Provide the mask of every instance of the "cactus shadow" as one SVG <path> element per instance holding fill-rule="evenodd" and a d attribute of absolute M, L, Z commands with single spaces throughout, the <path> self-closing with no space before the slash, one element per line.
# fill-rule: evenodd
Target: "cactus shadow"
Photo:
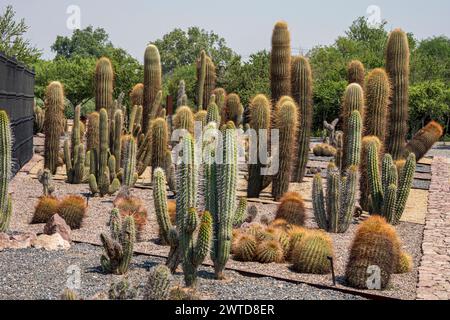
<path fill-rule="evenodd" d="M 200 270 L 197 272 L 197 276 L 200 278 L 208 280 L 216 280 L 214 272 L 209 271 L 205 270 Z"/>

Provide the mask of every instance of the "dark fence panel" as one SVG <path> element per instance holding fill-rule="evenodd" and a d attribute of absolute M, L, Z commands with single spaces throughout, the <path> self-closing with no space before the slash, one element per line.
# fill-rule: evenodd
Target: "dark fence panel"
<path fill-rule="evenodd" d="M 14 140 L 12 153 L 13 161 L 13 166 L 12 170 L 14 175 L 33 157 L 33 132 L 34 112 L 33 108 L 34 96 L 34 89 L 35 73 L 13 58 L 9 58 L 0 51 L 0 109 L 6 111 L 9 116 Z"/>

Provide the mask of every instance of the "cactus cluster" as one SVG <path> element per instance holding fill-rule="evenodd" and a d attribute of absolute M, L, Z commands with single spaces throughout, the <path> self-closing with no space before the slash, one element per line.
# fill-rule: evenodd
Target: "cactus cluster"
<path fill-rule="evenodd" d="M 270 79 L 272 103 L 277 103 L 280 98 L 284 96 L 289 96 L 291 93 L 291 52 L 290 35 L 287 23 L 281 21 L 276 23 L 272 35 L 272 48 L 270 60 Z"/>
<path fill-rule="evenodd" d="M 308 59 L 301 56 L 297 56 L 292 59 L 291 76 L 291 84 L 292 96 L 298 107 L 298 115 L 299 119 L 297 139 L 297 154 L 294 167 L 292 180 L 295 182 L 302 182 L 305 175 L 308 158 L 311 131 L 313 116 L 313 101 L 312 97 L 313 93 L 312 82 L 312 71 Z"/>
<path fill-rule="evenodd" d="M 370 205 L 369 210 L 371 214 L 376 214 L 384 217 L 390 223 L 395 225 L 399 223 L 405 208 L 406 204 L 413 182 L 416 165 L 416 159 L 414 154 L 410 153 L 404 165 L 399 170 L 390 154 L 385 154 L 383 158 L 380 173 L 379 156 L 379 148 L 376 142 L 372 141 L 368 146 L 367 163 L 367 168 L 370 194 L 369 203 Z"/>
<path fill-rule="evenodd" d="M 417 161 L 423 158 L 426 154 L 433 146 L 443 136 L 444 130 L 442 126 L 438 122 L 432 121 L 425 126 L 425 127 L 418 131 L 412 139 L 408 143 L 405 148 L 407 153 L 411 152 L 415 154 Z"/>
<path fill-rule="evenodd" d="M 5 232 L 8 230 L 12 211 L 12 202 L 11 197 L 8 192 L 9 180 L 11 178 L 12 160 L 12 137 L 9 119 L 5 111 L 0 110 L 0 181 L 0 232 Z"/>
<path fill-rule="evenodd" d="M 357 167 L 352 166 L 347 169 L 345 174 L 341 174 L 334 164 L 330 163 L 327 170 L 326 196 L 324 194 L 321 174 L 316 174 L 313 180 L 312 198 L 314 215 L 316 222 L 321 229 L 334 233 L 343 233 L 347 231 L 352 221 L 356 198 L 357 176 Z"/>
<path fill-rule="evenodd" d="M 131 216 L 134 218 L 136 230 L 136 242 L 142 239 L 144 228 L 147 223 L 147 215 L 148 217 L 147 210 L 143 202 L 140 198 L 128 195 L 123 197 L 117 197 L 114 203 L 114 207 L 118 209 L 121 216 L 123 219 L 127 216 Z"/>
<path fill-rule="evenodd" d="M 143 132 L 146 132 L 150 126 L 150 121 L 156 117 L 158 113 L 162 97 L 161 89 L 162 87 L 162 71 L 159 50 L 155 45 L 151 44 L 146 47 L 144 58 L 144 76 L 143 109 L 143 124 L 142 126 Z"/>
<path fill-rule="evenodd" d="M 332 157 L 336 156 L 337 152 L 336 148 L 328 144 L 322 143 L 324 144 L 319 144 L 315 145 L 313 149 L 313 153 L 315 156 L 322 157 Z"/>
<path fill-rule="evenodd" d="M 110 236 L 103 233 L 100 236 L 101 241 L 104 248 L 105 254 L 102 255 L 100 260 L 103 271 L 106 272 L 116 274 L 125 274 L 128 270 L 132 257 L 135 238 L 135 224 L 133 216 L 127 216 L 122 220 L 118 209 L 113 209 L 111 213 L 110 226 Z"/>
<path fill-rule="evenodd" d="M 74 184 L 79 184 L 84 182 L 87 178 L 87 172 L 89 172 L 85 168 L 86 155 L 84 145 L 82 142 L 81 130 L 80 125 L 80 114 L 81 106 L 77 105 L 75 109 L 75 113 L 74 117 L 70 145 L 68 139 L 65 140 L 64 145 L 64 157 L 66 166 L 67 178 L 67 182 Z"/>
<path fill-rule="evenodd" d="M 386 71 L 390 79 L 392 87 L 392 95 L 389 107 L 389 131 L 386 140 L 386 144 L 387 152 L 392 155 L 394 160 L 398 160 L 404 157 L 404 150 L 406 142 L 406 136 L 408 132 L 408 121 L 409 79 L 409 65 L 410 55 L 408 38 L 405 32 L 399 29 L 395 29 L 390 33 L 387 44 L 386 53 Z"/>
<path fill-rule="evenodd" d="M 282 219 L 286 221 L 286 222 L 290 224 L 299 226 L 303 226 L 305 221 L 305 214 L 306 214 L 304 201 L 302 197 L 298 193 L 294 192 L 289 192 L 284 194 L 280 200 L 280 204 L 278 206 L 275 219 Z"/>
<path fill-rule="evenodd" d="M 44 168 L 49 169 L 52 174 L 55 174 L 57 169 L 58 163 L 60 143 L 60 138 L 64 130 L 65 117 L 64 116 L 64 95 L 63 88 L 60 82 L 52 82 L 47 86 L 45 94 L 45 101 L 44 101 L 46 108 L 44 124 L 45 139 L 44 152 Z"/>

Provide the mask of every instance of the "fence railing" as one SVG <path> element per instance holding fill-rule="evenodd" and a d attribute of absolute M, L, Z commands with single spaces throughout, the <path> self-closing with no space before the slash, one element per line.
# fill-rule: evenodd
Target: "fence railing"
<path fill-rule="evenodd" d="M 13 165 L 12 172 L 14 174 L 33 157 L 33 134 L 34 112 L 33 108 L 34 100 L 34 89 L 35 75 L 34 71 L 28 69 L 14 58 L 9 58 L 0 51 L 0 109 L 6 111 L 9 116 L 14 140 L 12 149 Z"/>

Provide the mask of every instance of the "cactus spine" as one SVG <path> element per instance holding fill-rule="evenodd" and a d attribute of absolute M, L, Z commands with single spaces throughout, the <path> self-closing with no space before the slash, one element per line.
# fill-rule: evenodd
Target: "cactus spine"
<path fill-rule="evenodd" d="M 203 110 L 205 106 L 208 106 L 210 97 L 215 87 L 216 80 L 215 67 L 213 62 L 203 49 L 197 62 L 197 110 L 195 111 Z"/>
<path fill-rule="evenodd" d="M 144 89 L 144 85 L 142 83 L 138 83 L 133 87 L 131 92 L 130 94 L 130 98 L 131 106 L 143 106 Z"/>
<path fill-rule="evenodd" d="M 247 194 L 248 198 L 258 198 L 264 186 L 264 177 L 261 173 L 263 166 L 259 154 L 261 152 L 262 146 L 259 145 L 259 141 L 264 141 L 262 135 L 264 131 L 259 130 L 266 130 L 266 142 L 271 123 L 271 106 L 269 101 L 265 95 L 257 95 L 252 101 L 249 108 L 250 112 L 250 126 L 254 131 L 257 136 L 250 140 L 257 143 L 257 146 L 249 146 L 250 154 L 250 162 L 248 170 L 249 173 Z M 252 150 L 254 151 L 252 155 Z"/>
<path fill-rule="evenodd" d="M 276 202 L 288 191 L 291 174 L 293 156 L 293 152 L 284 152 L 295 145 L 298 126 L 298 114 L 297 107 L 293 100 L 289 98 L 284 100 L 285 102 L 279 105 L 276 116 L 276 127 L 279 131 L 279 169 L 273 179 L 272 190 L 272 194 Z"/>
<path fill-rule="evenodd" d="M 158 118 L 151 122 L 151 127 L 150 132 L 151 130 L 152 154 L 152 158 L 151 162 L 152 170 L 160 167 L 165 169 L 166 153 L 168 142 L 168 130 L 166 121 L 162 118 Z"/>
<path fill-rule="evenodd" d="M 177 95 L 177 107 L 179 107 L 187 105 L 187 97 L 186 93 L 185 82 L 184 80 L 180 80 Z"/>
<path fill-rule="evenodd" d="M 98 147 L 99 143 L 99 113 L 97 112 L 92 112 L 88 117 L 86 147 L 87 151 L 89 151 Z"/>
<path fill-rule="evenodd" d="M 112 194 L 116 192 L 120 186 L 119 180 L 115 177 L 111 182 L 111 168 L 107 165 L 115 165 L 115 157 L 109 153 L 109 144 L 108 115 L 106 109 L 101 109 L 100 113 L 99 130 L 100 136 L 98 149 L 94 149 L 90 151 L 90 169 L 89 184 L 92 194 L 99 194 L 103 196 L 107 194 Z"/>
<path fill-rule="evenodd" d="M 144 87 L 143 110 L 143 131 L 146 132 L 150 126 L 150 114 L 154 113 L 155 101 L 157 97 L 158 93 L 162 87 L 162 81 L 161 77 L 162 73 L 161 66 L 160 56 L 158 48 L 154 45 L 150 44 L 146 48 L 144 56 Z"/>
<path fill-rule="evenodd" d="M 290 35 L 287 23 L 283 22 L 277 22 L 273 30 L 272 37 L 272 46 L 270 66 L 270 74 L 271 92 L 272 102 L 275 104 L 282 97 L 291 95 L 291 56 Z"/>
<path fill-rule="evenodd" d="M 186 106 L 185 106 L 178 108 L 178 109 L 173 120 L 174 129 L 184 129 L 188 131 L 189 133 L 193 134 L 194 132 L 194 116 L 190 108 Z"/>
<path fill-rule="evenodd" d="M 375 143 L 377 147 L 378 153 L 378 159 L 381 164 L 383 146 L 381 140 L 376 136 L 367 136 L 363 138 L 362 143 L 361 159 L 360 168 L 360 198 L 359 203 L 361 207 L 364 211 L 369 211 L 369 198 L 370 192 L 369 187 L 368 166 L 367 168 L 368 161 L 367 159 L 369 146 L 373 143 Z"/>
<path fill-rule="evenodd" d="M 12 165 L 11 161 L 12 153 L 12 140 L 9 119 L 5 111 L 0 110 L 0 146 L 1 144 L 0 153 L 0 232 L 5 232 L 8 230 L 12 211 L 12 206 L 11 197 L 8 192 L 9 179 L 11 178 L 11 171 Z"/>
<path fill-rule="evenodd" d="M 210 100 L 210 102 L 208 106 L 207 113 L 206 121 L 207 123 L 214 122 L 218 125 L 216 126 L 220 126 L 221 122 L 221 116 L 218 105 L 216 103 L 215 95 L 213 95 Z"/>
<path fill-rule="evenodd" d="M 365 70 L 364 66 L 361 62 L 357 60 L 354 60 L 349 63 L 347 70 L 348 82 L 350 84 L 355 83 L 359 84 L 362 88 L 364 88 L 365 80 Z"/>
<path fill-rule="evenodd" d="M 118 209 L 113 209 L 111 216 L 111 237 L 110 237 L 103 233 L 99 235 L 105 251 L 105 254 L 101 256 L 101 265 L 104 271 L 116 274 L 125 274 L 128 270 L 132 257 L 135 238 L 135 224 L 133 216 L 126 216 L 122 224 Z"/>
<path fill-rule="evenodd" d="M 122 184 L 129 187 L 133 187 L 136 182 L 138 177 L 136 171 L 136 164 L 137 144 L 135 139 L 132 135 L 128 135 L 124 137 L 124 144 L 123 165 L 122 163 L 123 171 Z"/>
<path fill-rule="evenodd" d="M 171 274 L 169 269 L 163 265 L 158 265 L 152 269 L 149 276 L 148 281 L 145 287 L 144 300 L 168 300 L 170 293 Z"/>
<path fill-rule="evenodd" d="M 110 118 L 114 115 L 112 113 L 114 108 L 113 93 L 114 71 L 110 60 L 105 57 L 101 57 L 97 62 L 95 73 L 95 101 L 96 111 L 100 111 L 100 109 L 105 108 L 107 111 Z"/>
<path fill-rule="evenodd" d="M 327 172 L 327 188 L 326 199 L 324 196 L 321 174 L 314 176 L 312 194 L 313 204 L 313 209 L 316 222 L 320 228 L 333 233 L 345 233 L 347 230 L 352 220 L 356 197 L 357 169 L 354 165 L 348 168 L 345 175 L 341 175 L 334 164 L 330 163 Z"/>
<path fill-rule="evenodd" d="M 63 88 L 60 82 L 52 82 L 46 87 L 45 102 L 46 108 L 44 125 L 45 137 L 44 168 L 49 169 L 52 174 L 56 174 L 60 143 L 60 137 L 64 130 L 64 97 Z"/>
<path fill-rule="evenodd" d="M 298 149 L 297 150 L 297 156 L 294 165 L 292 181 L 297 182 L 302 182 L 305 175 L 306 167 L 308 159 L 312 120 L 313 111 L 312 108 L 313 104 L 312 99 L 312 74 L 309 62 L 305 57 L 298 56 L 292 59 L 291 76 L 291 82 L 292 96 L 298 107 L 298 114 L 299 120 L 297 140 Z"/>
<path fill-rule="evenodd" d="M 370 72 L 368 76 L 365 91 L 367 110 L 366 108 L 367 113 L 365 118 L 364 127 L 364 136 L 376 136 L 384 143 L 387 129 L 387 113 L 389 101 L 391 93 L 389 79 L 386 73 L 383 69 L 379 68 Z"/>
<path fill-rule="evenodd" d="M 232 93 L 226 97 L 226 110 L 227 120 L 229 121 L 233 121 L 236 127 L 237 127 L 242 123 L 243 119 L 244 107 L 243 109 L 239 95 Z"/>
<path fill-rule="evenodd" d="M 408 40 L 406 33 L 399 29 L 396 29 L 391 32 L 388 39 L 386 53 L 386 70 L 392 85 L 393 92 L 389 108 L 389 131 L 386 142 L 387 151 L 391 154 L 394 160 L 400 160 L 404 155 L 404 149 L 406 142 L 406 136 L 408 132 L 408 123 L 409 77 L 409 66 L 410 54 Z"/>
<path fill-rule="evenodd" d="M 357 166 L 360 164 L 361 150 L 362 123 L 362 120 L 359 111 L 354 110 L 351 114 L 348 123 L 347 132 L 347 136 L 345 148 L 345 161 L 343 165 L 342 169 L 345 170 L 351 166 Z"/>
<path fill-rule="evenodd" d="M 78 105 L 75 109 L 74 121 L 73 122 L 71 144 L 71 149 L 70 149 L 68 140 L 65 141 L 64 146 L 64 155 L 66 166 L 67 178 L 69 183 L 75 184 L 79 184 L 83 182 L 86 177 L 85 166 L 85 151 L 84 146 L 80 138 L 80 112 L 81 106 Z"/>
<path fill-rule="evenodd" d="M 368 147 L 367 163 L 370 195 L 371 214 L 377 214 L 385 217 L 388 222 L 394 225 L 398 224 L 404 211 L 413 181 L 416 164 L 416 159 L 413 153 L 409 155 L 403 167 L 399 170 L 395 164 L 390 154 L 385 154 L 382 161 L 381 176 L 379 170 L 379 150 L 376 142 L 371 142 Z"/>
<path fill-rule="evenodd" d="M 423 128 L 416 133 L 406 146 L 406 151 L 414 153 L 416 157 L 417 161 L 424 157 L 426 154 L 433 146 L 442 136 L 444 132 L 443 128 L 438 122 L 432 121 Z"/>
<path fill-rule="evenodd" d="M 122 145 L 121 140 L 123 128 L 123 114 L 121 110 L 116 110 L 114 114 L 114 120 L 111 124 L 111 137 L 112 141 L 110 142 L 111 154 L 114 155 L 115 161 L 115 169 L 116 169 L 114 173 L 116 173 L 120 170 L 121 166 L 121 157 Z"/>

